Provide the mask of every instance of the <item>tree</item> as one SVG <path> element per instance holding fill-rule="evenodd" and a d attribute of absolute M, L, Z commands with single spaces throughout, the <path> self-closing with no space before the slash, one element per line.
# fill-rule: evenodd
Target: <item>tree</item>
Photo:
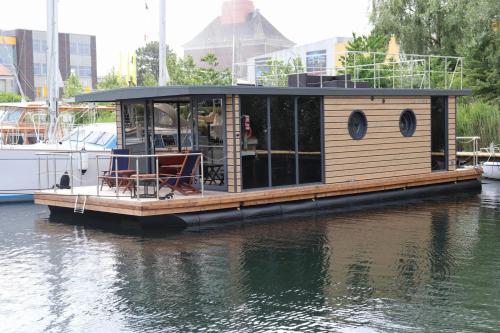
<path fill-rule="evenodd" d="M 394 0 L 373 0 L 373 7 L 369 18 L 374 27 L 372 34 L 389 35 L 394 34 L 397 38 L 402 50 L 407 53 L 430 54 L 448 56 L 460 56 L 465 57 L 464 71 L 466 81 L 473 90 L 474 94 L 479 97 L 499 105 L 500 74 L 499 70 L 500 48 L 500 21 L 499 17 L 500 9 L 500 0 L 412 0 L 408 1 Z M 456 64 L 451 62 L 446 64 L 449 71 L 455 70 Z M 444 63 L 436 63 L 440 68 L 444 67 Z"/>
<path fill-rule="evenodd" d="M 66 98 L 73 97 L 83 92 L 83 86 L 78 77 L 74 74 L 70 74 L 68 78 L 64 83 L 64 97 Z"/>
<path fill-rule="evenodd" d="M 392 86 L 392 81 L 390 78 L 389 71 L 392 66 L 388 65 L 384 65 L 387 55 L 387 49 L 390 38 L 386 35 L 380 35 L 358 36 L 353 33 L 353 39 L 346 45 L 346 50 L 352 52 L 340 57 L 340 59 L 345 70 L 340 72 L 340 74 L 347 74 L 351 75 L 351 79 L 361 80 L 366 82 L 370 82 L 373 87 L 387 87 Z M 377 64 L 375 68 L 371 65 Z M 374 80 L 374 75 L 378 79 Z M 387 59 L 391 61 L 392 59 Z"/>
<path fill-rule="evenodd" d="M 127 82 L 117 73 L 116 73 L 114 68 L 112 68 L 111 71 L 106 74 L 98 84 L 98 89 L 104 90 L 109 89 L 119 88 L 128 86 Z"/>
<path fill-rule="evenodd" d="M 159 41 L 150 41 L 145 46 L 136 50 L 137 62 L 136 64 L 137 68 L 137 86 L 143 86 L 146 79 L 148 79 L 147 83 L 152 84 L 151 77 L 155 78 L 159 77 Z M 168 46 L 167 47 L 166 51 L 167 57 L 172 53 Z"/>

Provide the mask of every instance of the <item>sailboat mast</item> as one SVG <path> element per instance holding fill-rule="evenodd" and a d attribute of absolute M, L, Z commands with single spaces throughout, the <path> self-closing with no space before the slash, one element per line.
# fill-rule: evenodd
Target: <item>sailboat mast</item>
<path fill-rule="evenodd" d="M 159 76 L 158 81 L 160 87 L 166 85 L 169 79 L 168 71 L 166 61 L 166 4 L 166 0 L 160 0 L 160 7 L 159 42 Z"/>
<path fill-rule="evenodd" d="M 50 142 L 54 142 L 56 138 L 57 102 L 59 95 L 59 87 L 57 74 L 59 71 L 59 54 L 58 31 L 58 0 L 47 0 L 47 44 L 48 48 L 47 53 L 47 75 L 48 97 L 49 126 L 48 131 L 48 138 Z"/>

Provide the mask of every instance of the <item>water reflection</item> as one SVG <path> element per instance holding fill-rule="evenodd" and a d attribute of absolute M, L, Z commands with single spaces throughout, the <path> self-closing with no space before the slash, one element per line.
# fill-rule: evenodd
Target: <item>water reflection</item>
<path fill-rule="evenodd" d="M 130 225 L 108 224 L 105 228 L 87 224 L 48 222 L 46 209 L 25 205 L 2 206 L 0 230 L 0 313 L 2 332 L 17 331 L 35 332 L 108 331 L 236 331 L 348 331 L 352 329 L 364 331 L 413 331 L 420 329 L 435 331 L 492 330 L 500 324 L 500 256 L 496 248 L 500 237 L 499 196 L 500 184 L 486 185 L 483 194 L 408 203 L 404 205 L 310 218 L 298 218 L 198 232 L 183 232 L 167 230 L 138 230 Z"/>

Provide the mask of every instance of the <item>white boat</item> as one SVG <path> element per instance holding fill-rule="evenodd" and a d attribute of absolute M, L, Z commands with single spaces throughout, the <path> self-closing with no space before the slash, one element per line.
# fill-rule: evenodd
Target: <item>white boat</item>
<path fill-rule="evenodd" d="M 0 145 L 0 202 L 7 202 L 32 200 L 32 195 L 36 190 L 50 188 L 59 183 L 62 175 L 66 172 L 75 175 L 71 181 L 72 186 L 85 186 L 97 184 L 96 155 L 106 153 L 116 146 L 116 123 L 98 123 L 90 125 L 82 125 L 72 130 L 69 135 L 58 142 L 53 144 L 45 143 L 39 143 L 28 145 Z M 102 161 L 101 170 L 106 170 L 109 160 L 101 157 L 98 162 Z"/>
<path fill-rule="evenodd" d="M 493 179 L 500 180 L 500 162 L 493 162 L 487 161 L 489 162 L 485 162 L 482 164 L 483 172 L 483 177 Z"/>

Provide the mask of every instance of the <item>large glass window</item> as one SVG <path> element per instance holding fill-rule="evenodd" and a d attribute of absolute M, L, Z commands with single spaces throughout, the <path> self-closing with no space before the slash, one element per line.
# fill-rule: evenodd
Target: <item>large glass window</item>
<path fill-rule="evenodd" d="M 298 151 L 299 173 L 299 183 L 321 182 L 322 178 L 321 134 L 321 100 L 317 97 L 299 97 L 297 111 L 298 123 Z"/>
<path fill-rule="evenodd" d="M 225 125 L 224 120 L 224 116 L 222 112 L 222 98 L 212 98 L 208 97 L 198 99 L 196 103 L 197 119 L 197 141 L 196 147 L 203 153 L 204 171 L 204 181 L 206 185 L 218 186 L 225 186 L 225 166 L 224 131 Z"/>
<path fill-rule="evenodd" d="M 242 147 L 241 151 L 242 161 L 242 181 L 244 189 L 256 188 L 269 186 L 268 139 L 267 110 L 267 96 L 240 96 L 240 104 L 242 112 L 242 116 L 241 123 L 242 127 L 241 132 L 241 139 Z"/>
<path fill-rule="evenodd" d="M 447 170 L 447 157 L 448 153 L 447 136 L 447 108 L 446 97 L 439 96 L 431 98 L 431 166 L 433 171 Z"/>
<path fill-rule="evenodd" d="M 271 165 L 272 185 L 275 186 L 296 184 L 295 173 L 295 141 L 294 106 L 294 98 L 289 96 L 273 96 L 270 101 L 271 105 Z"/>
<path fill-rule="evenodd" d="M 321 97 L 265 96 L 240 96 L 241 115 L 242 169 L 242 177 L 243 189 L 321 182 L 322 176 L 321 111 Z"/>
<path fill-rule="evenodd" d="M 327 59 L 326 50 L 320 50 L 316 51 L 306 52 L 306 62 L 307 72 L 312 73 L 325 73 L 325 72 L 327 68 Z"/>
<path fill-rule="evenodd" d="M 124 138 L 124 144 L 126 148 L 130 150 L 131 153 L 140 154 L 145 154 L 146 148 L 145 118 L 145 114 L 144 110 L 145 106 L 143 103 L 138 104 L 124 104 L 123 116 Z"/>

